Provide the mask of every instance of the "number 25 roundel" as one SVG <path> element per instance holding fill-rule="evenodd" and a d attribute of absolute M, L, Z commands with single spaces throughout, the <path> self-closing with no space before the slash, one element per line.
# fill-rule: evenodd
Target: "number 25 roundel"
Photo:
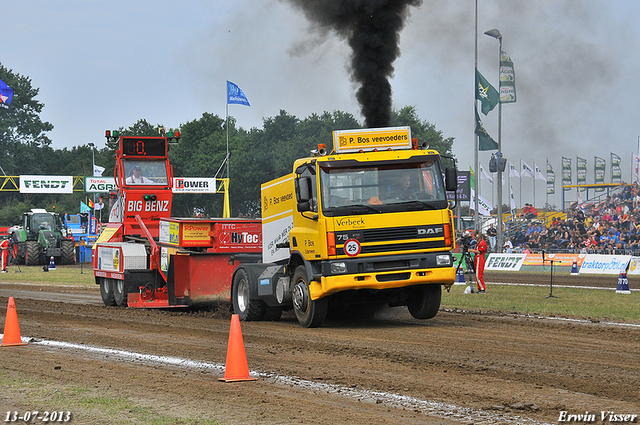
<path fill-rule="evenodd" d="M 351 257 L 357 256 L 360 252 L 361 250 L 361 246 L 358 240 L 354 239 L 350 239 L 345 242 L 344 246 L 344 250 L 345 254 Z"/>

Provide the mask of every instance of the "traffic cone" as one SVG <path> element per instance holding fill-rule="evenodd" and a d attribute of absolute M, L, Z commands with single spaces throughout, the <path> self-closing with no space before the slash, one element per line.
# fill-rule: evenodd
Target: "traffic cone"
<path fill-rule="evenodd" d="M 577 262 L 578 261 L 574 260 L 572 265 L 571 274 L 573 276 L 577 276 L 579 275 L 579 271 L 577 266 Z"/>
<path fill-rule="evenodd" d="M 50 258 L 50 261 L 48 269 L 51 271 L 56 269 L 54 258 L 52 255 Z"/>
<path fill-rule="evenodd" d="M 631 292 L 629 288 L 629 284 L 626 272 L 621 272 L 619 276 L 616 292 L 616 293 L 627 294 L 631 294 Z"/>
<path fill-rule="evenodd" d="M 12 346 L 27 345 L 27 343 L 23 343 L 21 338 L 15 302 L 13 297 L 9 297 L 6 318 L 3 337 L 2 344 L 3 347 Z"/>
<path fill-rule="evenodd" d="M 231 322 L 226 361 L 225 372 L 224 378 L 218 378 L 219 381 L 229 382 L 248 381 L 257 380 L 258 378 L 250 376 L 247 362 L 245 349 L 242 336 L 239 318 L 238 314 L 233 314 Z"/>

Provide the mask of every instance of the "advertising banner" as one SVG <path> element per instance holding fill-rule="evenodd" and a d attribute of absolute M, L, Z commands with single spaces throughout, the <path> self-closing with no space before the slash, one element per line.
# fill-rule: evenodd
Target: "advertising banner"
<path fill-rule="evenodd" d="M 562 186 L 571 185 L 572 181 L 572 167 L 571 163 L 572 159 L 570 158 L 562 157 Z M 566 188 L 563 190 L 567 191 L 571 190 L 571 188 Z"/>
<path fill-rule="evenodd" d="M 470 195 L 471 191 L 470 182 L 470 171 L 458 171 L 457 178 L 458 182 L 457 191 L 457 198 L 458 202 L 466 202 L 470 201 L 471 197 Z M 454 200 L 456 195 L 453 191 L 447 191 L 447 200 Z"/>
<path fill-rule="evenodd" d="M 640 275 L 640 258 L 636 257 L 632 257 L 629 266 L 627 273 L 629 275 Z"/>
<path fill-rule="evenodd" d="M 20 185 L 19 189 L 20 193 L 66 193 L 70 194 L 73 193 L 73 176 L 53 176 L 31 175 L 19 175 Z"/>
<path fill-rule="evenodd" d="M 628 255 L 602 255 L 588 254 L 584 260 L 580 268 L 580 273 L 591 274 L 599 274 L 618 275 L 621 271 L 625 271 L 629 262 L 633 258 Z"/>
<path fill-rule="evenodd" d="M 546 169 L 546 178 L 547 184 L 546 186 L 547 194 L 555 194 L 555 173 L 551 165 L 547 160 Z"/>
<path fill-rule="evenodd" d="M 621 157 L 616 154 L 612 152 L 610 153 L 611 157 L 611 182 L 614 183 L 621 183 L 621 174 L 622 176 L 621 169 L 620 165 L 621 163 Z"/>
<path fill-rule="evenodd" d="M 600 184 L 605 183 L 606 160 L 597 156 L 594 156 L 594 170 L 595 176 L 594 181 L 596 184 Z M 601 192 L 605 190 L 602 186 L 595 189 L 596 192 Z"/>
<path fill-rule="evenodd" d="M 575 261 L 580 274 L 590 274 L 617 275 L 626 270 L 628 275 L 640 275 L 640 258 L 627 255 L 611 255 L 566 253 L 546 254 L 543 258 L 541 253 L 531 254 L 505 254 L 491 253 L 487 258 L 485 265 L 485 270 L 500 271 L 518 271 L 523 272 L 540 271 L 549 271 L 552 260 L 555 272 L 564 273 L 570 271 Z"/>
<path fill-rule="evenodd" d="M 406 149 L 411 148 L 411 134 L 410 127 L 390 127 L 379 129 L 338 130 L 333 132 L 334 148 L 337 153 L 357 152 L 361 150 L 369 150 L 378 149 L 395 148 Z"/>
<path fill-rule="evenodd" d="M 112 190 L 116 190 L 117 189 L 114 177 L 85 177 L 84 181 L 85 193 L 106 193 Z"/>
<path fill-rule="evenodd" d="M 541 253 L 535 253 L 523 254 L 519 253 L 505 254 L 491 253 L 487 258 L 485 266 L 485 270 L 508 271 L 548 271 L 553 260 L 554 269 L 560 271 L 570 270 L 575 261 L 579 269 L 582 264 L 587 254 L 570 253 L 549 253 L 544 255 L 544 261 Z"/>
<path fill-rule="evenodd" d="M 485 270 L 515 271 L 519 271 L 527 255 L 528 254 L 497 254 L 493 253 L 489 255 L 489 256 L 485 264 Z"/>
<path fill-rule="evenodd" d="M 587 163 L 586 159 L 581 158 L 577 157 L 576 169 L 577 173 L 577 183 L 578 185 L 582 185 L 586 184 L 587 178 Z M 581 188 L 580 187 L 580 191 L 583 191 L 587 189 Z"/>
<path fill-rule="evenodd" d="M 188 178 L 180 177 L 173 179 L 173 193 L 207 193 L 216 194 L 216 178 L 202 178 L 194 177 Z"/>

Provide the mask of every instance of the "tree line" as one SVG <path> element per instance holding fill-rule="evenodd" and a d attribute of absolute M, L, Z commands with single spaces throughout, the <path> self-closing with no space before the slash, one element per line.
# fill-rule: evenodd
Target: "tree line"
<path fill-rule="evenodd" d="M 199 118 L 179 125 L 181 136 L 178 145 L 169 145 L 169 157 L 176 177 L 226 177 L 226 169 L 221 170 L 227 152 L 227 124 L 229 137 L 229 194 L 232 216 L 260 217 L 260 184 L 289 173 L 295 159 L 308 156 L 320 144 L 332 145 L 332 131 L 337 130 L 362 128 L 362 124 L 349 112 L 337 111 L 314 114 L 302 119 L 281 110 L 277 116 L 264 118 L 262 128 L 243 129 L 231 116 L 227 122 L 224 117 L 206 112 Z M 61 149 L 53 149 L 47 132 L 53 130 L 53 124 L 41 120 L 39 115 L 45 105 L 36 100 L 39 90 L 32 87 L 30 79 L 0 65 L 0 78 L 15 91 L 10 109 L 0 109 L 0 170 L 6 176 L 17 176 L 22 174 L 47 175 L 92 176 L 92 154 L 97 165 L 105 167 L 103 177 L 114 176 L 116 145 L 107 143 L 103 149 L 95 149 L 87 144 Z M 37 207 L 64 213 L 78 214 L 81 201 L 86 201 L 87 194 L 76 192 L 72 194 L 26 194 L 2 191 L 0 195 L 0 225 L 15 224 L 23 212 Z M 418 117 L 415 106 L 406 106 L 392 113 L 392 126 L 411 126 L 412 135 L 444 155 L 452 156 L 453 137 L 445 138 L 434 125 Z M 180 217 L 192 216 L 195 210 L 209 217 L 222 216 L 223 200 L 220 194 L 175 194 L 171 216 Z M 131 125 L 117 129 L 123 136 L 158 136 L 158 128 L 165 127 L 162 123 L 152 124 L 143 118 Z M 451 162 L 445 160 L 444 166 L 452 166 Z M 103 221 L 108 214 L 102 213 Z"/>

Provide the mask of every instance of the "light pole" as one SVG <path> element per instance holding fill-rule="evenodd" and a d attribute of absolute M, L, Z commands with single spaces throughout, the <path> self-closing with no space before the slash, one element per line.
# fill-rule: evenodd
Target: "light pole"
<path fill-rule="evenodd" d="M 498 107 L 498 138 L 497 167 L 497 188 L 498 192 L 497 200 L 498 204 L 497 211 L 498 220 L 497 225 L 497 246 L 500 253 L 503 245 L 502 216 L 502 166 L 501 132 L 502 110 L 502 104 L 499 98 Z M 499 65 L 498 69 L 500 72 L 500 64 L 502 48 L 502 35 L 498 29 L 492 29 L 485 32 L 484 34 L 498 40 L 499 42 L 499 59 L 498 63 Z"/>

